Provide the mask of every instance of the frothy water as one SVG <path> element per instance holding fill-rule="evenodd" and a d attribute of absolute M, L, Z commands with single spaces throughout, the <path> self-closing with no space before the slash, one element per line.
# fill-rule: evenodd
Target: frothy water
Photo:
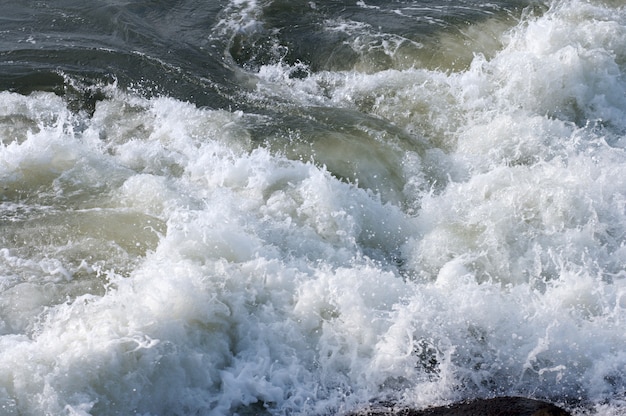
<path fill-rule="evenodd" d="M 0 95 L 0 415 L 126 415 L 339 414 L 387 399 L 416 408 L 493 395 L 520 395 L 555 401 L 577 414 L 620 415 L 626 410 L 626 78 L 626 9 L 620 4 L 568 0 L 529 7 L 465 4 L 460 6 L 357 2 L 338 11 L 325 4 L 276 2 L 232 1 L 220 10 L 204 38 L 224 55 L 217 82 L 197 68 L 180 70 L 163 56 L 166 73 L 177 73 L 184 92 L 192 85 L 212 86 L 197 102 L 166 92 L 155 93 L 143 83 L 107 82 L 65 70 L 52 76 L 52 88 L 6 88 Z M 290 30 L 284 18 L 304 11 Z M 190 17 L 202 9 L 181 8 L 177 14 Z M 197 34 L 191 25 L 177 33 Z M 301 39 L 309 33 L 318 47 Z"/>

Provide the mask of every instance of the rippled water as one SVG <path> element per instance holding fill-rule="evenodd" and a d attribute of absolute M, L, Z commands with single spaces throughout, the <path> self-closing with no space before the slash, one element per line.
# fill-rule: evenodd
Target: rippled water
<path fill-rule="evenodd" d="M 4 3 L 0 26 L 0 415 L 235 415 L 338 415 L 384 400 L 419 408 L 479 397 L 518 395 L 554 401 L 578 415 L 621 415 L 626 409 L 626 8 L 618 1 L 326 1 L 89 1 Z"/>

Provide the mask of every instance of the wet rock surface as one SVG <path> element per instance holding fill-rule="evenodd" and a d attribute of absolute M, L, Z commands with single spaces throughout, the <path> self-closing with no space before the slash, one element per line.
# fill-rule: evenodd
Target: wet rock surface
<path fill-rule="evenodd" d="M 351 416 L 571 416 L 571 414 L 563 409 L 550 403 L 537 400 L 519 397 L 500 397 L 489 399 L 479 399 L 467 402 L 459 403 L 447 406 L 436 407 L 419 410 L 407 408 L 399 408 L 391 405 L 385 406 L 373 407 L 348 415 Z"/>

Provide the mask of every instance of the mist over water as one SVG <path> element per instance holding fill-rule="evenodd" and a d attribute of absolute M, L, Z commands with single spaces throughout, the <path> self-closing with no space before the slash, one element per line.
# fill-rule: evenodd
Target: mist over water
<path fill-rule="evenodd" d="M 323 2 L 283 1 L 73 2 L 5 4 L 0 27 L 0 415 L 337 415 L 385 400 L 418 408 L 480 397 L 516 395 L 551 400 L 578 415 L 620 415 L 626 411 L 626 41 L 626 8 L 618 1 L 385 1 Z"/>

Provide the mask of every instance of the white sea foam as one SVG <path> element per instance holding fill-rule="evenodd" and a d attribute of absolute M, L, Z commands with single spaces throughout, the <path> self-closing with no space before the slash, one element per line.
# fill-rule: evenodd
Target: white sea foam
<path fill-rule="evenodd" d="M 422 69 L 387 70 L 371 74 L 354 71 L 312 74 L 307 80 L 279 76 L 290 69 L 283 63 L 260 69 L 257 96 L 274 96 L 295 106 L 334 106 L 338 111 L 363 111 L 407 133 L 409 140 L 393 136 L 377 149 L 404 163 L 397 168 L 405 205 L 372 189 L 387 187 L 387 177 L 366 176 L 368 159 L 365 152 L 353 182 L 339 180 L 323 164 L 334 159 L 332 142 L 316 146 L 311 158 L 291 158 L 255 143 L 247 127 L 254 123 L 253 115 L 198 108 L 169 98 L 143 99 L 113 90 L 97 105 L 93 117 L 71 113 L 62 99 L 51 94 L 0 94 L 3 145 L 0 150 L 2 245 L 0 252 L 0 405 L 2 414 L 233 414 L 238 413 L 323 414 L 354 409 L 373 399 L 392 399 L 420 407 L 479 396 L 517 394 L 567 401 L 579 412 L 591 408 L 606 416 L 623 412 L 626 366 L 624 326 L 626 322 L 626 184 L 624 147 L 626 11 L 575 1 L 557 3 L 547 12 L 507 32 L 503 49 L 492 58 L 477 56 L 467 70 L 456 73 Z M 371 140 L 373 120 L 353 118 Z M 394 155 L 412 144 L 421 147 L 400 160 Z"/>

